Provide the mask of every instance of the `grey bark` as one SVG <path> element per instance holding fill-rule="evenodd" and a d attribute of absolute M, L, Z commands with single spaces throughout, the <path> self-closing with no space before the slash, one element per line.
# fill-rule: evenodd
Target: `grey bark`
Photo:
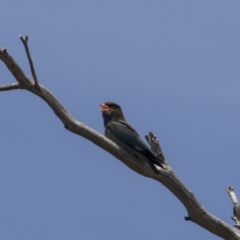
<path fill-rule="evenodd" d="M 109 153 L 126 165 L 134 171 L 144 176 L 155 180 L 164 185 L 167 189 L 173 193 L 185 207 L 188 215 L 184 220 L 189 220 L 197 224 L 212 233 L 224 239 L 231 240 L 235 240 L 240 239 L 240 232 L 235 228 L 222 221 L 207 211 L 198 201 L 193 194 L 176 176 L 168 163 L 166 161 L 166 169 L 162 169 L 158 168 L 161 174 L 157 175 L 141 161 L 137 161 L 130 155 L 113 142 L 89 127 L 78 121 L 67 111 L 51 92 L 39 83 L 38 83 L 33 65 L 31 65 L 31 59 L 30 54 L 26 48 L 28 38 L 24 39 L 20 36 L 25 48 L 31 68 L 31 71 L 33 75 L 33 80 L 24 74 L 22 70 L 12 57 L 7 52 L 6 48 L 0 48 L 0 58 L 17 81 L 16 83 L 0 86 L 0 91 L 4 91 L 18 89 L 24 89 L 36 95 L 46 102 L 63 124 L 66 129 L 71 132 L 83 137 Z M 158 141 L 154 135 L 150 132 L 146 137 L 149 143 L 151 148 L 155 153 L 164 157 Z"/>

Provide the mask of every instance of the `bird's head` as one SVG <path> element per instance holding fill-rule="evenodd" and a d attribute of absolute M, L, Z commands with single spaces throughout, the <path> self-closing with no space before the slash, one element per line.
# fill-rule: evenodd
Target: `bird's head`
<path fill-rule="evenodd" d="M 107 101 L 107 102 L 100 104 L 101 108 L 102 115 L 104 120 L 104 125 L 106 126 L 109 122 L 113 120 L 117 121 L 119 120 L 123 120 L 125 121 L 123 113 L 120 106 L 117 104 L 113 102 Z"/>

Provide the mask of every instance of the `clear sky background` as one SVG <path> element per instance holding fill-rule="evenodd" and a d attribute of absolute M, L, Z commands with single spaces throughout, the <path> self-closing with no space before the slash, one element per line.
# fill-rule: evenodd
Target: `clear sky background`
<path fill-rule="evenodd" d="M 2 0 L 0 19 L 0 46 L 6 47 L 28 76 L 31 76 L 25 52 L 18 35 L 29 35 L 29 43 L 39 82 L 49 89 L 76 119 L 103 134 L 103 125 L 99 104 L 110 99 L 121 105 L 128 122 L 135 127 L 142 137 L 151 129 L 159 138 L 165 155 L 176 174 L 187 187 L 191 189 L 203 206 L 213 214 L 232 225 L 232 205 L 224 187 L 232 185 L 240 200 L 240 120 L 240 1 L 203 0 L 199 1 L 141 1 L 99 1 L 95 0 L 75 1 L 26 1 Z M 1 123 L 0 128 L 0 240 L 70 240 L 175 239 L 214 240 L 218 238 L 195 224 L 184 220 L 187 213 L 184 207 L 164 186 L 153 180 L 138 175 L 112 156 L 88 141 L 67 131 L 44 101 L 24 90 L 0 92 Z M 0 63 L 0 84 L 16 82 L 3 63 Z"/>

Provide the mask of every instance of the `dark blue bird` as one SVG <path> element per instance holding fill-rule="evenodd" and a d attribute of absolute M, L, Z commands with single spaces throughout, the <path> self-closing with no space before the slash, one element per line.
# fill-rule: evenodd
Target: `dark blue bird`
<path fill-rule="evenodd" d="M 135 129 L 128 124 L 125 119 L 121 108 L 118 104 L 108 101 L 100 105 L 104 123 L 104 132 L 105 136 L 113 141 L 129 153 L 135 157 L 139 159 L 144 159 L 145 164 L 147 164 L 156 174 L 160 174 L 155 165 L 160 166 L 158 167 L 164 168 L 164 161 L 158 158 L 143 141 Z"/>

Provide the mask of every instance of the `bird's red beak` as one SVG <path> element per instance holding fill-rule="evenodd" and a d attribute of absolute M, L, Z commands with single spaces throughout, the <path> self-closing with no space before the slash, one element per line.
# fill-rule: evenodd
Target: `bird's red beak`
<path fill-rule="evenodd" d="M 101 110 L 99 111 L 104 112 L 108 112 L 110 109 L 108 106 L 103 103 L 101 105 L 100 103 Z"/>

